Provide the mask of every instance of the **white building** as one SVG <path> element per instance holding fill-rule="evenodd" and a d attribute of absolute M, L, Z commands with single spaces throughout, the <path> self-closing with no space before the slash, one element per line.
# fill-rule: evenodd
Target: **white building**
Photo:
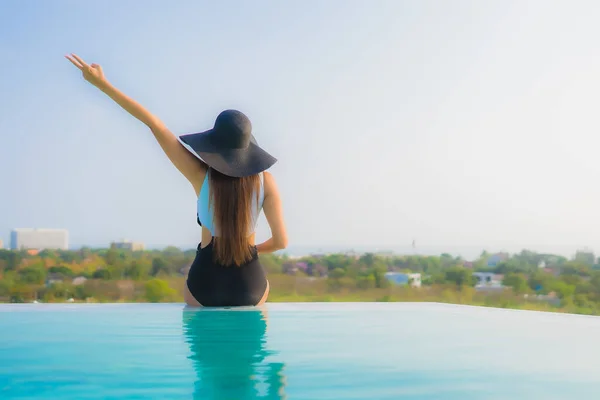
<path fill-rule="evenodd" d="M 421 274 L 419 273 L 411 273 L 413 274 L 408 274 L 409 276 L 409 281 L 411 286 L 414 287 L 421 287 L 422 284 L 421 279 Z"/>
<path fill-rule="evenodd" d="M 475 286 L 475 290 L 493 291 L 498 290 L 500 291 L 504 289 L 502 282 L 504 275 L 485 272 L 474 272 L 473 277 L 477 278 L 477 282 Z"/>
<path fill-rule="evenodd" d="M 125 239 L 124 239 L 119 242 L 112 242 L 110 246 L 112 250 L 113 249 L 126 250 L 133 251 L 140 251 L 144 250 L 145 246 L 142 242 L 135 242 Z"/>
<path fill-rule="evenodd" d="M 39 250 L 48 249 L 68 250 L 68 231 L 63 229 L 45 229 L 23 228 L 13 229 L 11 233 L 11 241 L 10 246 L 12 250 L 18 250 L 35 249 Z"/>
<path fill-rule="evenodd" d="M 385 274 L 385 278 L 394 284 L 399 285 L 409 285 L 413 287 L 421 287 L 421 273 L 414 273 L 392 272 L 388 272 Z"/>

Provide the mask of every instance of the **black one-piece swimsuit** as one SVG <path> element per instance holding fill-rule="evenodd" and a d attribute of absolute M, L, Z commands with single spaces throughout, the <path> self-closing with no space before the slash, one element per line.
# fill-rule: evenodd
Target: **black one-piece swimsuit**
<path fill-rule="evenodd" d="M 232 265 L 222 265 L 215 263 L 213 253 L 213 240 L 204 248 L 198 245 L 196 257 L 189 271 L 187 282 L 188 289 L 193 296 L 202 306 L 209 307 L 240 306 L 252 306 L 258 304 L 264 295 L 267 288 L 267 280 L 265 272 L 258 258 L 256 247 L 252 247 L 252 259 L 240 266 Z M 201 226 L 199 218 L 197 223 Z"/>

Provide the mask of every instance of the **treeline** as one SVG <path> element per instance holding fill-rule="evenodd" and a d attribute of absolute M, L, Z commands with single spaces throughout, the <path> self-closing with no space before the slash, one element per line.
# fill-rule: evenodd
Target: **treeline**
<path fill-rule="evenodd" d="M 484 253 L 472 263 L 445 253 L 439 256 L 381 256 L 371 253 L 360 255 L 335 254 L 291 259 L 285 256 L 265 255 L 260 257 L 271 282 L 270 301 L 435 301 L 505 307 L 539 309 L 592 314 L 600 314 L 600 264 L 592 252 L 580 251 L 571 259 L 549 254 L 541 254 L 525 250 L 513 255 Z M 173 247 L 162 250 L 133 252 L 124 250 L 83 248 L 76 251 L 62 251 L 46 250 L 38 252 L 0 250 L 0 302 L 58 301 L 129 302 L 152 302 L 183 301 L 182 293 L 185 275 L 195 256 L 195 249 L 186 251 Z M 386 279 L 386 272 L 421 273 L 422 287 L 396 286 Z M 476 272 L 492 273 L 505 286 L 505 290 L 486 290 L 485 282 L 479 282 Z"/>
<path fill-rule="evenodd" d="M 184 275 L 184 270 L 193 260 L 196 250 L 184 251 L 174 247 L 169 247 L 161 251 L 143 251 L 135 252 L 111 249 L 95 249 L 83 248 L 76 251 L 44 250 L 37 254 L 26 251 L 0 250 L 0 301 L 21 302 L 37 300 L 42 301 L 62 301 L 71 299 L 75 301 L 178 301 L 180 294 L 171 285 L 171 278 Z"/>

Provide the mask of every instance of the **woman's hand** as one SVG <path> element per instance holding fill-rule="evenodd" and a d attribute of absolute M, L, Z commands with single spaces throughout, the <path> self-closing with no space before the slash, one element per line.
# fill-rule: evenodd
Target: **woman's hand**
<path fill-rule="evenodd" d="M 78 56 L 73 54 L 64 56 L 82 72 L 84 79 L 96 87 L 100 88 L 107 83 L 103 73 L 102 69 L 99 65 L 95 64 L 89 65 L 85 62 Z"/>

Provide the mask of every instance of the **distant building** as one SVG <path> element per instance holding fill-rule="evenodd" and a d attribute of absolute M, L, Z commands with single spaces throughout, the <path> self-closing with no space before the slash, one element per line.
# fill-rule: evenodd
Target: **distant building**
<path fill-rule="evenodd" d="M 384 250 L 382 251 L 378 251 L 374 253 L 376 256 L 384 258 L 389 258 L 394 256 L 394 251 Z"/>
<path fill-rule="evenodd" d="M 500 263 L 509 259 L 509 254 L 507 253 L 498 253 L 492 255 L 488 257 L 487 262 L 487 267 L 489 268 L 493 268 L 497 266 Z"/>
<path fill-rule="evenodd" d="M 125 239 L 119 242 L 112 242 L 110 246 L 111 249 L 127 250 L 132 251 L 140 251 L 144 250 L 145 246 L 142 242 L 135 242 L 128 240 Z"/>
<path fill-rule="evenodd" d="M 546 295 L 536 294 L 531 295 L 527 294 L 524 295 L 524 298 L 526 298 L 530 300 L 545 302 L 549 303 L 555 306 L 560 306 L 561 302 L 560 298 L 557 296 L 555 292 L 551 292 Z"/>
<path fill-rule="evenodd" d="M 476 290 L 503 290 L 504 288 L 502 281 L 504 277 L 503 275 L 486 272 L 475 272 L 472 274 L 477 280 L 475 287 Z"/>
<path fill-rule="evenodd" d="M 301 270 L 306 273 L 308 268 L 308 263 L 304 262 L 297 262 L 296 265 L 297 269 Z"/>
<path fill-rule="evenodd" d="M 345 257 L 353 258 L 356 260 L 358 260 L 360 258 L 360 254 L 357 252 L 353 250 L 350 250 L 343 252 L 343 255 L 347 256 Z"/>
<path fill-rule="evenodd" d="M 3 249 L 4 247 L 4 245 L 2 239 L 0 239 L 0 249 Z"/>
<path fill-rule="evenodd" d="M 78 276 L 72 280 L 72 285 L 74 285 L 75 286 L 84 284 L 87 280 L 87 278 L 83 276 Z"/>
<path fill-rule="evenodd" d="M 546 267 L 541 270 L 545 273 L 550 274 L 554 276 L 559 276 L 560 274 L 560 268 L 556 267 Z"/>
<path fill-rule="evenodd" d="M 55 273 L 50 273 L 47 275 L 46 282 L 46 286 L 50 286 L 54 284 L 61 283 L 63 282 L 63 278 L 61 274 Z"/>
<path fill-rule="evenodd" d="M 321 264 L 309 264 L 306 269 L 306 273 L 309 275 L 317 277 L 327 277 L 328 275 L 328 268 L 325 266 Z"/>
<path fill-rule="evenodd" d="M 575 255 L 574 260 L 591 266 L 595 263 L 596 258 L 594 253 L 590 250 L 586 248 L 582 250 L 578 250 Z"/>
<path fill-rule="evenodd" d="M 311 253 L 309 256 L 313 258 L 320 259 L 321 259 L 327 256 L 327 254 L 322 252 L 318 252 L 316 253 Z"/>
<path fill-rule="evenodd" d="M 503 275 L 490 272 L 474 272 L 472 275 L 477 278 L 478 282 L 478 283 L 482 283 L 501 282 L 503 278 Z"/>
<path fill-rule="evenodd" d="M 38 250 L 49 249 L 68 250 L 68 231 L 63 229 L 44 229 L 20 228 L 18 229 L 14 229 L 11 233 L 11 242 L 10 246 L 12 250 Z"/>
<path fill-rule="evenodd" d="M 559 257 L 551 255 L 545 257 L 546 262 L 547 266 L 550 265 L 555 265 L 559 263 L 560 261 Z"/>
<path fill-rule="evenodd" d="M 412 273 L 392 272 L 388 272 L 383 276 L 388 280 L 394 284 L 399 285 L 406 285 L 410 284 L 413 287 L 421 287 L 421 273 Z"/>
<path fill-rule="evenodd" d="M 297 273 L 298 269 L 297 265 L 289 262 L 283 264 L 282 269 L 283 273 L 291 275 L 295 275 Z"/>

